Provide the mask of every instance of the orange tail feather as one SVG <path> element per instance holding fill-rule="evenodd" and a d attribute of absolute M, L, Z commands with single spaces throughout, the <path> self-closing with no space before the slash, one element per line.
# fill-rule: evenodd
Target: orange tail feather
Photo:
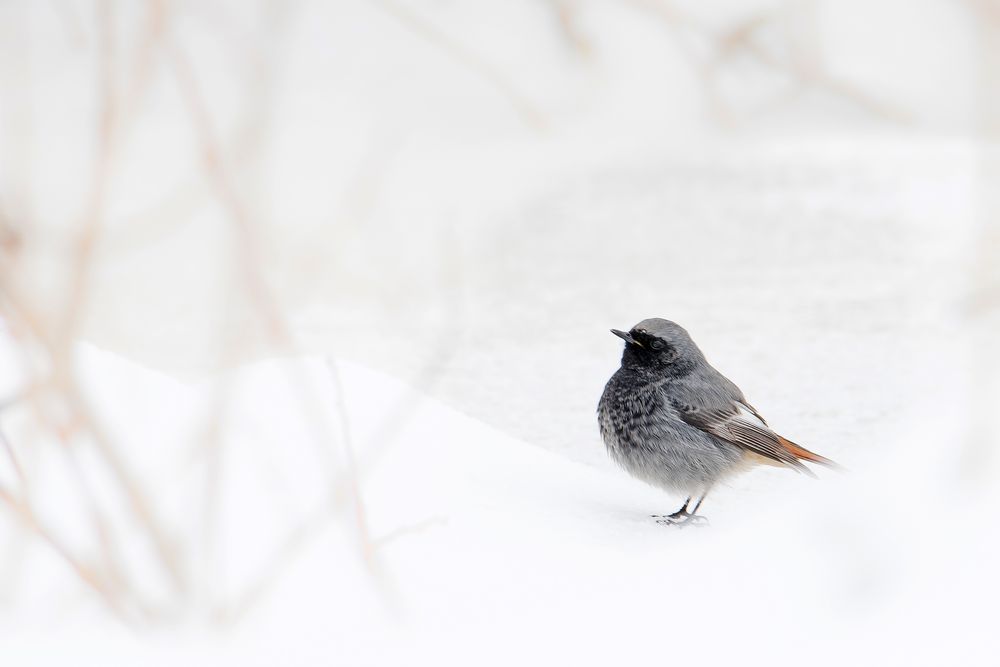
<path fill-rule="evenodd" d="M 780 444 L 798 459 L 826 466 L 835 469 L 844 469 L 839 464 L 829 459 L 810 451 L 787 439 L 780 436 L 778 437 Z"/>

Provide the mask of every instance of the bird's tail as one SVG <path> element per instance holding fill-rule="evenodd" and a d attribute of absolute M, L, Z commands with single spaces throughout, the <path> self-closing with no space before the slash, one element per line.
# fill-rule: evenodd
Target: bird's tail
<path fill-rule="evenodd" d="M 844 470 L 844 468 L 835 462 L 827 458 L 810 451 L 803 447 L 785 438 L 778 436 L 779 443 L 790 453 L 800 460 L 818 464 L 837 470 Z"/>

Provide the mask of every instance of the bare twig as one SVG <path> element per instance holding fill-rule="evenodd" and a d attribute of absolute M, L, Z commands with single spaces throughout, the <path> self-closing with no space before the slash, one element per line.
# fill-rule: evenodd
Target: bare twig
<path fill-rule="evenodd" d="M 376 4 L 410 30 L 445 52 L 458 62 L 478 75 L 490 84 L 507 99 L 526 125 L 535 129 L 543 129 L 547 124 L 544 116 L 532 102 L 527 99 L 503 73 L 490 63 L 471 51 L 458 41 L 416 13 L 406 8 L 393 0 L 377 0 Z"/>
<path fill-rule="evenodd" d="M 60 20 L 65 28 L 69 42 L 78 48 L 84 48 L 87 44 L 87 38 L 80 18 L 71 3 L 66 3 L 59 0 L 49 0 L 48 5 L 53 12 Z"/>
<path fill-rule="evenodd" d="M 109 608 L 121 617 L 125 618 L 125 611 L 118 596 L 114 592 L 109 584 L 96 570 L 79 559 L 60 541 L 56 537 L 53 531 L 42 526 L 38 518 L 31 508 L 24 502 L 16 499 L 6 490 L 0 487 L 0 503 L 8 507 L 34 533 L 50 546 L 73 570 L 81 581 L 86 584 L 104 600 Z"/>
<path fill-rule="evenodd" d="M 12 446 L 3 429 L 2 424 L 0 424 L 0 443 L 9 460 L 17 478 L 22 487 L 26 486 L 26 477 L 24 471 Z"/>
<path fill-rule="evenodd" d="M 228 175 L 212 123 L 198 87 L 194 74 L 182 50 L 171 39 L 164 39 L 164 45 L 184 102 L 191 118 L 198 138 L 204 168 L 237 233 L 238 251 L 243 277 L 250 289 L 251 297 L 263 316 L 271 342 L 287 345 L 291 340 L 276 303 L 260 273 L 260 256 L 250 217 Z"/>
<path fill-rule="evenodd" d="M 722 69 L 736 58 L 746 57 L 767 68 L 786 75 L 797 89 L 810 88 L 825 91 L 850 102 L 869 114 L 894 123 L 906 123 L 911 121 L 910 113 L 879 99 L 852 83 L 829 73 L 814 51 L 809 58 L 797 57 L 780 58 L 761 46 L 756 38 L 760 30 L 772 20 L 772 13 L 758 14 L 745 19 L 734 27 L 719 34 L 678 9 L 666 0 L 629 0 L 630 4 L 657 17 L 674 35 L 679 46 L 703 77 L 703 84 L 710 107 L 720 120 L 733 120 L 736 115 L 724 99 L 718 88 L 718 79 Z M 707 47 L 707 56 L 699 56 L 689 47 L 685 36 L 692 36 Z"/>
<path fill-rule="evenodd" d="M 111 0 L 101 0 L 98 4 L 99 87 L 101 102 L 98 133 L 98 151 L 87 202 L 84 211 L 71 268 L 62 323 L 58 330 L 62 335 L 56 358 L 57 372 L 71 372 L 68 355 L 89 290 L 93 250 L 99 234 L 101 218 L 104 207 L 111 167 L 117 108 L 114 72 L 115 43 L 112 24 Z"/>
<path fill-rule="evenodd" d="M 225 208 L 237 234 L 237 251 L 241 277 L 249 289 L 251 299 L 267 328 L 269 341 L 287 351 L 294 352 L 294 344 L 277 302 L 264 282 L 260 267 L 261 263 L 251 216 L 230 177 L 224 156 L 216 139 L 216 134 L 193 72 L 182 50 L 170 40 L 164 40 L 164 46 L 183 100 L 193 123 L 201 151 L 203 166 L 216 194 Z M 362 556 L 370 568 L 374 568 L 374 559 L 355 467 L 353 450 L 348 431 L 342 441 L 349 469 L 347 484 L 352 498 Z M 330 442 L 324 431 L 321 407 L 309 387 L 305 377 L 296 364 L 290 362 L 285 368 L 290 384 L 307 414 L 311 415 L 310 423 L 317 433 L 317 442 Z M 265 584 L 260 581 L 250 586 L 251 591 Z M 330 476 L 331 483 L 338 478 Z"/>
<path fill-rule="evenodd" d="M 53 327 L 20 295 L 9 275 L 0 275 L 5 304 L 47 354 L 51 364 L 50 388 L 55 390 L 65 419 L 40 422 L 53 425 L 57 438 L 66 442 L 83 431 L 92 436 L 92 443 L 114 479 L 122 488 L 132 511 L 151 540 L 168 574 L 177 586 L 181 587 L 181 575 L 171 546 L 152 506 L 114 447 L 95 413 L 91 410 L 75 375 L 73 359 L 74 342 L 91 288 L 95 247 L 99 239 L 119 130 L 119 111 L 114 63 L 116 59 L 116 43 L 113 27 L 113 8 L 110 0 L 102 0 L 98 5 L 98 87 L 100 103 L 97 150 L 90 187 L 70 261 L 70 269 L 65 292 L 67 296 L 57 326 Z M 97 519 L 99 538 L 104 545 L 111 545 L 106 523 Z M 45 534 L 52 545 L 58 544 L 51 534 Z"/>
<path fill-rule="evenodd" d="M 593 55 L 593 47 L 590 40 L 579 27 L 578 20 L 580 0 L 548 0 L 556 16 L 560 30 L 566 41 L 575 52 L 586 59 Z"/>
<path fill-rule="evenodd" d="M 411 524 L 398 527 L 375 540 L 375 544 L 377 548 L 381 548 L 402 537 L 423 532 L 435 526 L 440 526 L 447 525 L 447 518 L 439 516 L 433 516 L 421 521 Z"/>
<path fill-rule="evenodd" d="M 1000 53 L 1000 5 L 996 0 L 967 0 L 977 27 L 979 53 L 979 90 L 977 126 L 979 163 L 979 217 L 976 242 L 969 266 L 969 287 L 965 315 L 970 326 L 975 362 L 971 365 L 968 413 L 968 431 L 961 472 L 981 484 L 988 479 L 988 472 L 995 471 L 1000 463 L 1000 431 L 993 416 L 1000 391 L 1000 356 L 996 344 L 1000 321 L 1000 198 L 995 187 L 1000 175 Z"/>
<path fill-rule="evenodd" d="M 345 394 L 343 384 L 335 360 L 328 357 L 326 361 L 330 376 L 333 381 L 336 394 L 335 404 L 341 429 L 341 442 L 347 464 L 347 482 L 354 509 L 358 534 L 366 564 L 371 568 L 374 566 L 374 553 L 367 525 L 364 506 L 360 492 L 359 473 L 355 455 L 349 418 L 349 414 L 345 400 Z"/>
<path fill-rule="evenodd" d="M 291 531 L 271 555 L 257 574 L 250 579 L 251 583 L 219 608 L 216 614 L 217 620 L 226 624 L 235 623 L 250 610 L 278 580 L 280 575 L 287 567 L 290 561 L 311 541 L 317 538 L 322 527 L 330 522 L 330 508 L 324 504 L 321 508 L 309 516 Z"/>

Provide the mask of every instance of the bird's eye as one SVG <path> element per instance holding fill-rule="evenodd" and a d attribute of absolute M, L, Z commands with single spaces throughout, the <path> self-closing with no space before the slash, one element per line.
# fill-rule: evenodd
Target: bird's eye
<path fill-rule="evenodd" d="M 655 339 L 650 343 L 650 347 L 654 350 L 658 350 L 657 351 L 661 350 L 665 347 L 665 343 L 659 339 Z"/>

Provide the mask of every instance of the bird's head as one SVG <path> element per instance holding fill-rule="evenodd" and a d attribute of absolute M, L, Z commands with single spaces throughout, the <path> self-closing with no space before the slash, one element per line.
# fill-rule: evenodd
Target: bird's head
<path fill-rule="evenodd" d="M 683 375 L 689 373 L 704 357 L 685 329 L 671 321 L 659 318 L 651 318 L 639 322 L 626 333 L 612 328 L 611 332 L 624 340 L 626 344 L 622 359 L 622 367 L 655 371 L 667 375 Z"/>

